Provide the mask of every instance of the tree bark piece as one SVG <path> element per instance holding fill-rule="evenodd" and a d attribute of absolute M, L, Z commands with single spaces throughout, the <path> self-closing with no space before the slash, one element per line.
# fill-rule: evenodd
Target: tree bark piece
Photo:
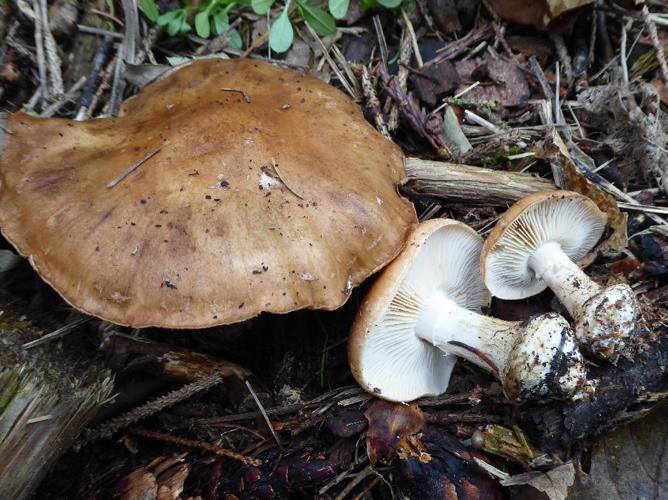
<path fill-rule="evenodd" d="M 550 181 L 530 174 L 495 170 L 455 163 L 407 158 L 406 163 L 407 178 L 402 181 L 400 188 L 405 195 L 412 199 L 434 201 L 440 203 L 460 204 L 479 207 L 484 206 L 500 207 L 509 205 L 532 193 L 556 189 L 555 185 Z"/>
<path fill-rule="evenodd" d="M 3 294 L 0 298 L 0 310 L 4 311 L 0 319 L 0 418 L 0 498 L 22 499 L 30 497 L 44 476 L 55 462 L 70 446 L 79 433 L 84 428 L 111 393 L 113 385 L 110 373 L 88 356 L 82 356 L 71 348 L 71 343 L 63 346 L 53 342 L 27 351 L 21 347 L 24 343 L 35 339 L 44 334 L 21 318 L 26 314 Z"/>

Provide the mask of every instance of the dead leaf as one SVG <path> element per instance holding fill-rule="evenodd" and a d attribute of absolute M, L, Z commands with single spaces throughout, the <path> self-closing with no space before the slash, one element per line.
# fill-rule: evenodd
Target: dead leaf
<path fill-rule="evenodd" d="M 523 0 L 488 0 L 488 5 L 499 17 L 519 24 L 535 26 L 541 28 L 548 27 L 554 21 L 561 16 L 594 2 L 594 0 L 535 0 L 531 1 Z"/>
<path fill-rule="evenodd" d="M 551 500 L 565 500 L 568 495 L 569 487 L 573 486 L 575 475 L 575 469 L 572 463 L 568 462 L 553 469 L 547 472 L 531 472 L 515 475 L 509 479 L 501 481 L 501 486 L 511 486 L 528 485 L 542 492 Z M 580 498 L 591 498 L 586 496 Z M 530 493 L 527 498 L 531 497 Z"/>
<path fill-rule="evenodd" d="M 168 65 L 142 64 L 134 64 L 126 63 L 125 67 L 124 78 L 131 84 L 141 89 L 164 74 L 172 68 Z"/>
<path fill-rule="evenodd" d="M 439 61 L 441 62 L 426 66 L 417 72 L 411 75 L 410 80 L 418 95 L 421 101 L 432 106 L 436 105 L 445 95 L 454 91 L 460 83 L 460 77 L 453 64 L 448 61 Z"/>
<path fill-rule="evenodd" d="M 528 467 L 532 460 L 540 454 L 540 451 L 531 446 L 522 432 L 520 428 L 511 429 L 495 424 L 490 424 L 475 432 L 473 440 L 475 447 L 489 453 L 505 458 Z"/>
<path fill-rule="evenodd" d="M 463 96 L 465 100 L 495 102 L 510 107 L 524 105 L 530 94 L 525 74 L 516 64 L 501 59 L 497 59 L 486 53 L 485 56 L 480 58 L 457 61 L 455 67 L 463 81 L 456 92 L 461 92 L 477 80 L 482 83 L 469 91 Z"/>
<path fill-rule="evenodd" d="M 173 457 L 158 457 L 145 466 L 136 469 L 119 481 L 115 488 L 114 497 L 119 497 L 123 500 L 130 500 L 144 498 L 156 498 L 160 500 L 177 500 L 183 491 L 185 482 L 188 477 L 190 470 L 189 464 L 185 462 L 186 452 Z"/>
<path fill-rule="evenodd" d="M 380 400 L 375 400 L 369 406 L 364 414 L 369 424 L 367 435 L 367 453 L 372 464 L 378 463 L 389 464 L 394 459 L 398 448 L 402 447 L 411 448 L 407 441 L 409 436 L 420 431 L 424 427 L 426 420 L 420 408 L 415 404 L 408 405 Z"/>
<path fill-rule="evenodd" d="M 668 449 L 668 405 L 663 404 L 645 418 L 622 427 L 604 436 L 593 445 L 590 474 L 578 473 L 574 486 L 569 493 L 569 499 L 611 500 L 624 499 L 653 499 L 668 498 L 668 461 L 665 456 Z"/>

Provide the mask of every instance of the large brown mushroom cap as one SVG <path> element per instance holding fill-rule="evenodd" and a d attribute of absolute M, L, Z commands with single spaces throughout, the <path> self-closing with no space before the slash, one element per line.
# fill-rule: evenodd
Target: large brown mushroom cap
<path fill-rule="evenodd" d="M 76 308 L 121 325 L 195 328 L 239 322 L 265 311 L 283 313 L 302 308 L 337 309 L 347 300 L 351 289 L 398 254 L 416 217 L 412 205 L 396 193 L 396 184 L 404 175 L 403 158 L 399 148 L 381 136 L 364 120 L 359 108 L 338 90 L 312 77 L 251 60 L 201 60 L 187 65 L 145 88 L 140 94 L 126 102 L 120 118 L 78 122 L 16 114 L 7 122 L 10 131 L 0 163 L 0 227 L 3 233 L 57 291 Z M 153 153 L 123 180 L 113 183 L 132 166 Z"/>

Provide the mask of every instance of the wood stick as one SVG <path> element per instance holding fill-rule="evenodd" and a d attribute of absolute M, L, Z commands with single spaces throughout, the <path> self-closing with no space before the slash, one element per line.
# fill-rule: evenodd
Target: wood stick
<path fill-rule="evenodd" d="M 557 189 L 550 180 L 540 178 L 530 174 L 495 170 L 454 163 L 407 158 L 405 167 L 407 176 L 401 183 L 401 191 L 411 199 L 424 200 L 472 206 L 507 206 L 528 195 L 536 192 Z"/>

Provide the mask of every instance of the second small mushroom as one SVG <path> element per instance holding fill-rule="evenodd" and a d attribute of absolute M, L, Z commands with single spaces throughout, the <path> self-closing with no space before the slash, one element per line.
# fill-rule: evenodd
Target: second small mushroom
<path fill-rule="evenodd" d="M 453 220 L 436 219 L 421 223 L 409 237 L 405 250 L 385 269 L 368 294 L 358 314 L 349 338 L 349 359 L 353 375 L 362 387 L 382 398 L 397 401 L 408 401 L 422 396 L 440 394 L 447 389 L 456 354 L 494 374 L 501 380 L 505 394 L 512 400 L 541 399 L 549 395 L 560 397 L 576 397 L 585 383 L 584 364 L 568 322 L 555 313 L 542 314 L 523 322 L 505 321 L 480 314 L 482 308 L 489 304 L 490 296 L 480 279 L 479 258 L 483 243 L 479 235 L 466 225 Z"/>
<path fill-rule="evenodd" d="M 566 191 L 551 191 L 533 194 L 519 201 L 506 212 L 486 241 L 481 258 L 481 265 L 484 282 L 493 295 L 503 299 L 522 299 L 536 294 L 549 287 L 576 321 L 575 332 L 579 345 L 591 353 L 615 362 L 629 344 L 640 312 L 633 291 L 627 284 L 617 284 L 604 288 L 589 278 L 576 263 L 590 251 L 601 237 L 608 218 L 592 200 L 578 193 Z"/>

